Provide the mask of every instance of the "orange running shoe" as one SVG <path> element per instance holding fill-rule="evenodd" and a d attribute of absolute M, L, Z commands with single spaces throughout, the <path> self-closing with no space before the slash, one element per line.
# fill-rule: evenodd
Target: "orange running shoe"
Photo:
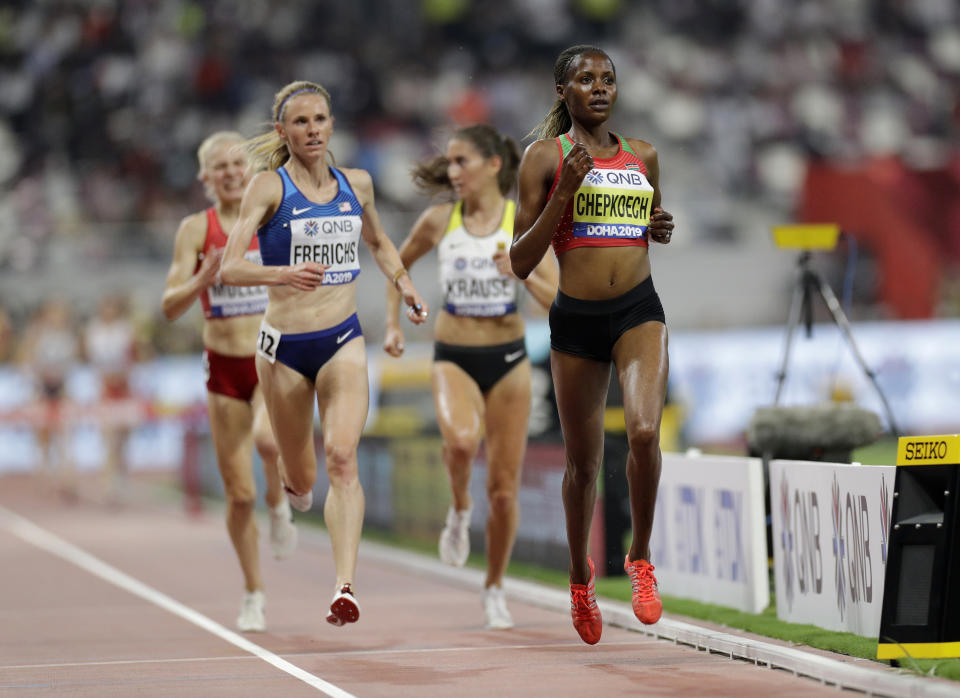
<path fill-rule="evenodd" d="M 641 622 L 648 625 L 656 623 L 660 619 L 662 612 L 662 602 L 658 590 L 658 583 L 653 573 L 655 568 L 652 564 L 645 560 L 630 561 L 628 554 L 625 559 L 624 568 L 630 578 L 632 586 L 632 604 L 635 615 Z"/>
<path fill-rule="evenodd" d="M 595 569 L 592 561 L 588 556 L 588 563 L 590 571 L 590 578 L 587 585 L 570 583 L 571 601 L 571 613 L 574 626 L 583 641 L 588 644 L 596 644 L 600 639 L 602 631 L 602 617 L 596 601 L 595 590 Z"/>

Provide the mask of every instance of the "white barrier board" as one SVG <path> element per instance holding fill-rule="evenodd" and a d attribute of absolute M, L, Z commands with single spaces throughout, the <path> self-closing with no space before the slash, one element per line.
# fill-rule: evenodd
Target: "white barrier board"
<path fill-rule="evenodd" d="M 662 593 L 731 607 L 750 612 L 761 612 L 769 604 L 769 588 L 765 537 L 762 463 L 759 459 L 712 456 L 689 456 L 664 452 L 651 545 L 651 554 Z"/>
<path fill-rule="evenodd" d="M 880 624 L 895 466 L 875 466 L 775 460 L 770 463 L 770 482 L 777 616 L 784 621 L 812 624 L 826 629 L 850 632 L 867 637 L 877 637 Z"/>

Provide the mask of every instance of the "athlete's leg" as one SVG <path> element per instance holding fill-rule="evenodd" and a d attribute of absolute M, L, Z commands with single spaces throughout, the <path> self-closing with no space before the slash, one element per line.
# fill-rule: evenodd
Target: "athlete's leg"
<path fill-rule="evenodd" d="M 665 325 L 659 322 L 647 322 L 629 330 L 619 338 L 613 349 L 613 356 L 622 390 L 629 451 L 627 473 L 632 519 L 633 540 L 628 555 L 629 560 L 649 559 L 649 545 L 661 467 L 661 454 L 659 444 L 659 431 L 666 392 L 668 371 L 667 332 Z"/>
<path fill-rule="evenodd" d="M 470 509 L 472 504 L 469 491 L 469 485 L 472 467 L 483 433 L 484 399 L 475 381 L 459 366 L 449 361 L 436 361 L 432 368 L 432 388 L 438 423 L 443 442 L 442 457 L 449 476 L 454 510 L 463 511 Z"/>
<path fill-rule="evenodd" d="M 524 360 L 514 367 L 486 393 L 486 416 L 487 492 L 490 510 L 486 527 L 487 561 L 487 574 L 485 586 L 502 585 L 502 578 L 508 564 L 515 538 L 519 515 L 517 500 L 521 472 L 527 441 L 531 397 L 530 376 L 531 372 L 529 360 Z"/>
<path fill-rule="evenodd" d="M 317 463 L 314 442 L 314 386 L 300 373 L 278 361 L 272 364 L 258 354 L 256 360 L 257 371 L 266 409 L 279 452 L 278 469 L 283 483 L 296 494 L 303 495 L 311 491 L 315 482 Z"/>
<path fill-rule="evenodd" d="M 284 499 L 278 464 L 279 452 L 267 411 L 261 388 L 257 386 L 251 402 L 254 416 L 253 427 L 254 442 L 257 450 L 262 460 L 266 486 L 265 500 L 269 507 L 276 507 Z"/>
<path fill-rule="evenodd" d="M 122 425 L 111 424 L 101 427 L 101 433 L 106 452 L 102 476 L 103 491 L 108 502 L 112 504 L 121 504 L 124 498 L 129 474 L 126 461 L 125 448 L 129 435 L 129 428 Z"/>
<path fill-rule="evenodd" d="M 337 576 L 336 585 L 338 589 L 354 582 L 358 548 L 362 529 L 365 501 L 358 475 L 357 449 L 368 411 L 368 382 L 365 345 L 362 336 L 347 342 L 321 369 L 316 380 L 316 392 L 322 427 L 326 470 L 330 484 L 324 505 L 324 517 L 331 539 Z"/>
<path fill-rule="evenodd" d="M 254 442 L 262 461 L 266 487 L 265 497 L 268 513 L 270 545 L 275 558 L 284 559 L 290 556 L 296 548 L 298 535 L 294 525 L 287 497 L 284 493 L 279 468 L 279 451 L 266 409 L 262 391 L 259 386 L 255 389 L 251 402 L 253 413 L 253 430 Z"/>
<path fill-rule="evenodd" d="M 255 484 L 252 471 L 252 412 L 249 404 L 244 401 L 214 393 L 208 393 L 208 405 L 212 440 L 225 490 L 227 509 L 226 519 L 228 531 L 241 565 L 247 591 L 251 592 L 262 588 L 259 565 L 258 532 L 254 511 L 255 499 Z"/>
<path fill-rule="evenodd" d="M 596 499 L 596 480 L 602 464 L 604 415 L 610 376 L 610 364 L 551 350 L 551 366 L 559 415 L 565 446 L 566 465 L 562 488 L 570 558 L 570 581 L 575 584 L 587 584 L 590 578 L 587 560 L 590 530 Z"/>

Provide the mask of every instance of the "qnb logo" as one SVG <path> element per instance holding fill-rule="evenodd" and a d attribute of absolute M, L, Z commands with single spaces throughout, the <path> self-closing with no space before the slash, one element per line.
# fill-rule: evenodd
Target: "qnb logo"
<path fill-rule="evenodd" d="M 454 262 L 454 266 L 456 270 L 460 271 L 464 270 L 467 266 L 467 262 L 466 258 L 462 257 L 457 257 Z"/>
<path fill-rule="evenodd" d="M 716 502 L 715 516 L 716 544 L 715 556 L 716 568 L 716 577 L 738 583 L 746 584 L 746 568 L 741 529 L 743 493 L 730 490 L 717 490 L 715 494 Z"/>
<path fill-rule="evenodd" d="M 868 500 L 866 496 L 852 492 L 842 493 L 835 474 L 833 485 L 834 552 L 836 567 L 837 605 L 842 620 L 847 600 L 854 604 L 869 603 L 873 602 L 873 570 L 870 539 Z"/>
<path fill-rule="evenodd" d="M 781 480 L 780 489 L 780 505 L 781 527 L 780 542 L 782 554 L 783 577 L 785 584 L 785 595 L 788 608 L 792 608 L 794 593 L 794 571 L 793 567 L 794 549 L 794 535 L 791 527 L 792 519 L 790 515 L 790 493 L 788 481 L 785 477 Z"/>
<path fill-rule="evenodd" d="M 305 222 L 304 229 L 304 234 L 309 237 L 314 237 L 318 235 L 320 231 L 319 221 L 315 219 L 310 219 Z"/>
<path fill-rule="evenodd" d="M 888 539 L 890 523 L 889 492 L 885 477 L 881 475 L 880 507 L 879 505 L 881 528 L 880 526 L 881 542 L 881 557 L 883 565 L 886 565 L 888 553 Z"/>
<path fill-rule="evenodd" d="M 595 185 L 603 183 L 604 179 L 602 173 L 596 169 L 591 169 L 585 177 L 588 182 Z"/>
<path fill-rule="evenodd" d="M 658 488 L 655 511 L 661 515 L 654 515 L 653 528 L 650 543 L 652 559 L 657 560 L 657 567 L 664 570 L 671 569 L 673 565 L 667 532 L 669 518 L 669 498 L 665 492 L 666 488 Z"/>
<path fill-rule="evenodd" d="M 861 602 L 871 603 L 873 599 L 873 572 L 870 545 L 868 500 L 866 496 L 848 492 L 845 499 L 845 537 L 847 542 L 848 564 L 848 578 L 851 600 L 855 605 Z"/>
<path fill-rule="evenodd" d="M 675 522 L 677 529 L 677 566 L 679 571 L 694 574 L 706 575 L 708 573 L 704 548 L 703 513 L 703 490 L 689 486 L 679 486 L 677 490 L 677 506 L 675 512 Z"/>
<path fill-rule="evenodd" d="M 837 608 L 842 622 L 846 608 L 846 579 L 845 570 L 846 548 L 843 536 L 842 517 L 839 484 L 835 474 L 832 486 L 832 522 L 833 528 L 832 547 L 835 564 L 835 583 Z"/>
<path fill-rule="evenodd" d="M 802 492 L 796 489 L 793 496 L 793 507 L 791 527 L 795 535 L 795 564 L 799 593 L 805 595 L 811 593 L 820 594 L 822 590 L 823 574 L 823 567 L 820 537 L 820 515 L 818 499 L 815 491 Z"/>

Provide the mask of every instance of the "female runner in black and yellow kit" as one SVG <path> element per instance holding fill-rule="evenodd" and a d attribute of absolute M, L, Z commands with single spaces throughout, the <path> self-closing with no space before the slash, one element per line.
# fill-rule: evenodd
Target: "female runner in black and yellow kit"
<path fill-rule="evenodd" d="M 436 246 L 445 300 L 435 326 L 435 358 L 432 371 L 434 401 L 443 442 L 443 458 L 449 474 L 453 499 L 439 543 L 440 559 L 449 564 L 462 567 L 469 553 L 469 526 L 472 508 L 469 490 L 471 467 L 483 437 L 486 441 L 488 516 L 486 524 L 487 573 L 483 598 L 486 627 L 502 630 L 513 626 L 502 588 L 502 580 L 514 542 L 518 518 L 517 494 L 526 441 L 531 398 L 531 375 L 524 342 L 524 322 L 517 310 L 519 281 L 511 270 L 506 249 L 513 237 L 514 202 L 505 196 L 513 184 L 519 156 L 513 141 L 500 135 L 493 127 L 482 125 L 459 129 L 449 141 L 444 155 L 420 164 L 413 172 L 418 183 L 430 192 L 455 192 L 456 202 L 433 205 L 422 214 L 399 251 L 403 265 L 409 266 Z M 546 309 L 557 289 L 556 265 L 547 258 L 524 283 L 529 293 Z M 398 323 L 399 293 L 388 287 L 387 331 L 384 349 L 393 356 L 403 353 L 403 336 Z"/>

